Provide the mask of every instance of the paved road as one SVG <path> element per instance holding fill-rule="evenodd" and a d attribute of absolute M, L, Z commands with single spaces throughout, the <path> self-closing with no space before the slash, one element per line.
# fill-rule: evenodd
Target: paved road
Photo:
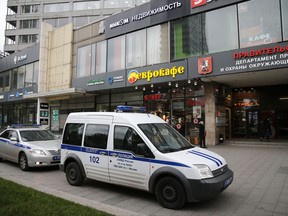
<path fill-rule="evenodd" d="M 225 157 L 230 167 L 234 172 L 234 181 L 231 186 L 215 199 L 205 202 L 188 204 L 180 210 L 172 210 L 161 207 L 158 203 L 154 195 L 144 192 L 127 188 L 102 183 L 90 180 L 86 180 L 82 186 L 78 187 L 70 186 L 67 182 L 64 173 L 60 172 L 58 168 L 35 169 L 29 172 L 24 172 L 19 169 L 17 165 L 7 162 L 0 162 L 0 177 L 6 179 L 34 188 L 41 191 L 99 209 L 115 215 L 125 215 L 174 216 L 178 215 L 185 216 L 266 216 L 288 216 L 288 147 L 275 146 L 271 147 L 270 146 L 242 145 L 239 144 L 235 145 L 225 145 L 209 147 L 209 149 L 218 153 Z"/>

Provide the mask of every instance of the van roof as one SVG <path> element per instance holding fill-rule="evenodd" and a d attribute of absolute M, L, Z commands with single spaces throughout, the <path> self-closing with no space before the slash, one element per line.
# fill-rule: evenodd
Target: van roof
<path fill-rule="evenodd" d="M 70 113 L 67 119 L 67 122 L 76 120 L 80 123 L 88 119 L 89 120 L 96 119 L 94 120 L 101 119 L 101 120 L 110 119 L 114 121 L 112 122 L 123 123 L 137 124 L 144 123 L 167 123 L 159 117 L 155 115 L 147 113 L 127 113 L 107 112 L 76 112 L 74 113 Z"/>

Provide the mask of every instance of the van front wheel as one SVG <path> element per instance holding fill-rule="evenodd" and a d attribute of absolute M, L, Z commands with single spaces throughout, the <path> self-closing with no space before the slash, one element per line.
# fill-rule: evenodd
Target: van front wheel
<path fill-rule="evenodd" d="M 157 199 L 162 206 L 166 208 L 173 209 L 180 209 L 186 202 L 186 194 L 184 189 L 182 185 L 176 178 L 170 177 L 165 177 L 161 179 L 157 182 L 156 189 L 156 195 Z"/>
<path fill-rule="evenodd" d="M 68 164 L 66 168 L 66 178 L 69 183 L 70 184 L 74 186 L 78 186 L 82 184 L 84 180 L 84 178 L 81 172 L 79 165 L 76 162 L 72 162 Z"/>

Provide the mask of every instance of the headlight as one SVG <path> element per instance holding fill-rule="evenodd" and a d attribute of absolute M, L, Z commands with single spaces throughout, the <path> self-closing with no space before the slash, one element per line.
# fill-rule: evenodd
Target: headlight
<path fill-rule="evenodd" d="M 35 149 L 31 149 L 30 152 L 34 154 L 39 154 L 46 155 L 44 151 L 43 150 Z"/>
<path fill-rule="evenodd" d="M 210 169 L 207 165 L 201 164 L 196 164 L 194 165 L 198 168 L 201 178 L 203 179 L 208 178 L 212 178 L 213 176 L 213 175 Z"/>

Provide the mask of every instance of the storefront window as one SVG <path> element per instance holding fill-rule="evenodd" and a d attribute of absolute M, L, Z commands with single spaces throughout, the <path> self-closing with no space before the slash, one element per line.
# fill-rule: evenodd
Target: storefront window
<path fill-rule="evenodd" d="M 279 0 L 253 0 L 245 2 L 238 4 L 239 23 L 240 35 L 240 47 L 242 48 L 267 44 L 273 43 L 281 41 L 281 32 L 280 11 Z"/>
<path fill-rule="evenodd" d="M 38 61 L 34 63 L 33 78 L 33 84 L 38 84 L 38 80 L 39 70 L 39 61 Z"/>
<path fill-rule="evenodd" d="M 232 6 L 213 11 L 203 14 L 204 18 L 202 19 L 204 23 L 205 31 L 203 28 L 203 41 L 204 53 L 212 53 L 230 50 L 238 48 L 238 38 L 237 21 L 237 17 L 236 6 Z"/>
<path fill-rule="evenodd" d="M 126 35 L 126 68 L 130 68 L 143 66 L 146 65 L 146 31 L 145 29 L 143 30 L 137 31 Z"/>
<path fill-rule="evenodd" d="M 18 72 L 17 68 L 13 68 L 15 69 L 12 69 L 12 83 L 11 81 L 12 88 L 10 89 L 17 89 L 17 82 Z"/>
<path fill-rule="evenodd" d="M 107 71 L 109 72 L 118 70 L 125 69 L 125 36 L 121 36 L 119 37 L 118 37 L 108 40 L 108 58 Z"/>
<path fill-rule="evenodd" d="M 202 29 L 201 14 L 197 15 L 186 18 L 175 20 L 177 21 L 171 21 L 171 34 L 170 32 L 171 38 L 170 46 L 171 48 L 171 59 L 174 60 L 180 59 L 202 54 Z"/>
<path fill-rule="evenodd" d="M 283 30 L 283 39 L 284 41 L 288 40 L 288 2 L 287 0 L 283 0 L 281 1 L 282 11 L 282 22 L 283 28 L 282 26 Z"/>
<path fill-rule="evenodd" d="M 25 87 L 32 86 L 33 82 L 33 63 L 31 64 L 26 65 L 25 81 Z"/>
<path fill-rule="evenodd" d="M 107 40 L 100 42 L 96 44 L 96 74 L 107 72 L 106 71 L 107 54 L 106 56 L 107 49 Z"/>
<path fill-rule="evenodd" d="M 22 88 L 24 87 L 25 73 L 25 66 L 22 66 L 18 68 L 17 84 L 17 89 Z"/>
<path fill-rule="evenodd" d="M 84 47 L 78 48 L 77 53 L 77 77 L 82 77 L 89 76 L 91 72 L 91 59 L 92 54 L 91 45 L 89 45 Z"/>
<path fill-rule="evenodd" d="M 147 29 L 147 64 L 150 65 L 160 63 L 167 62 L 169 61 L 169 57 L 168 36 L 168 24 L 164 24 L 162 25 L 158 25 Z"/>

